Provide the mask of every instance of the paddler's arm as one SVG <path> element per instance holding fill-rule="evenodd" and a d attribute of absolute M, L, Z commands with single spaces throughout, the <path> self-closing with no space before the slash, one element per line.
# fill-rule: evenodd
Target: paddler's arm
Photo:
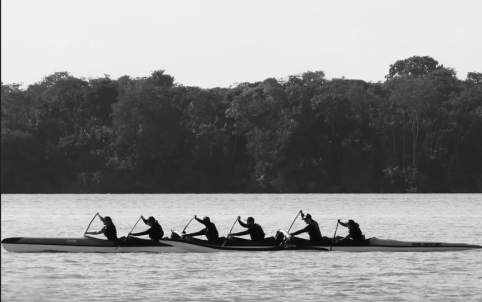
<path fill-rule="evenodd" d="M 100 234 L 104 232 L 105 226 L 103 229 L 97 232 L 85 232 L 85 234 L 96 235 Z"/>
<path fill-rule="evenodd" d="M 289 234 L 292 236 L 293 236 L 306 232 L 308 232 L 309 224 L 308 226 L 301 230 L 291 233 Z"/>
<path fill-rule="evenodd" d="M 195 236 L 204 235 L 204 230 L 201 230 L 201 231 L 193 233 L 188 234 L 184 234 L 181 236 Z"/>
<path fill-rule="evenodd" d="M 129 233 L 129 235 L 134 236 L 140 236 L 149 234 L 149 230 L 145 230 L 147 231 L 136 233 Z"/>
<path fill-rule="evenodd" d="M 247 231 L 245 231 L 237 233 L 231 233 L 230 236 L 241 236 L 246 235 L 250 233 L 248 229 Z"/>
<path fill-rule="evenodd" d="M 248 228 L 248 225 L 245 223 L 241 221 L 241 217 L 239 216 L 238 215 L 238 220 L 239 224 L 245 228 Z"/>
<path fill-rule="evenodd" d="M 351 234 L 348 234 L 347 236 L 343 238 L 336 241 L 337 242 L 347 239 L 350 239 L 351 238 Z"/>
<path fill-rule="evenodd" d="M 96 235 L 101 233 L 98 232 L 86 232 L 83 234 L 92 235 Z"/>
<path fill-rule="evenodd" d="M 103 222 L 104 222 L 104 218 L 99 214 L 98 215 L 99 219 Z"/>
<path fill-rule="evenodd" d="M 341 219 L 338 219 L 338 223 L 343 226 L 346 227 L 347 227 L 347 223 L 344 223 L 339 220 Z"/>
<path fill-rule="evenodd" d="M 206 225 L 204 221 L 198 218 L 197 218 L 196 214 L 194 218 L 200 223 L 204 225 Z"/>
<path fill-rule="evenodd" d="M 147 221 L 141 214 L 141 217 L 144 223 L 147 225 Z"/>

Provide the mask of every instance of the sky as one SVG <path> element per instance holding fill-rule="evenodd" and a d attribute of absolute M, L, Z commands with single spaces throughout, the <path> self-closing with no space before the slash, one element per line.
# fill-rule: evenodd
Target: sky
<path fill-rule="evenodd" d="M 21 83 L 25 86 L 34 83 L 55 72 L 66 71 L 77 77 L 94 78 L 107 74 L 116 79 L 122 76 L 140 77 L 149 76 L 152 71 L 162 69 L 180 84 L 204 88 L 227 87 L 236 83 L 261 81 L 267 78 L 283 78 L 308 71 L 324 71 L 328 78 L 360 79 L 373 82 L 383 81 L 389 69 L 389 65 L 412 56 L 431 56 L 446 67 L 454 67 L 460 79 L 465 79 L 468 71 L 482 72 L 482 0 L 440 1 L 369 1 L 304 1 L 264 0 L 224 1 L 100 0 L 1 0 L 1 79 L 3 83 Z"/>

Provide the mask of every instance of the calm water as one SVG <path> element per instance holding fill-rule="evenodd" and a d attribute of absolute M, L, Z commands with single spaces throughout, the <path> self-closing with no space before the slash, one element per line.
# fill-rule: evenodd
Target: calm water
<path fill-rule="evenodd" d="M 292 301 L 300 299 L 312 301 L 482 301 L 482 251 L 423 253 L 392 253 L 296 252 L 290 251 L 262 253 L 164 254 L 135 253 L 125 254 L 9 253 L 1 250 L 1 301 L 125 301 L 136 300 L 159 301 Z M 96 212 L 112 217 L 120 236 L 127 234 L 140 216 L 156 216 L 168 235 L 170 229 L 182 230 L 193 215 L 210 216 L 222 236 L 227 234 L 237 216 L 253 216 L 263 227 L 267 235 L 273 235 L 279 228 L 287 230 L 300 208 L 317 220 L 324 235 L 333 236 L 337 219 L 355 219 L 366 236 L 404 240 L 455 242 L 482 244 L 482 194 L 462 195 L 1 195 L 1 237 L 30 236 L 52 237 L 67 236 L 80 237 Z M 197 231 L 203 226 L 193 221 L 187 231 Z M 305 224 L 298 219 L 291 230 L 298 230 Z M 90 230 L 100 230 L 101 224 L 97 218 Z M 346 235 L 346 229 L 339 226 L 338 235 Z M 146 228 L 142 223 L 137 225 L 136 232 Z M 238 224 L 233 231 L 238 232 L 243 230 Z"/>

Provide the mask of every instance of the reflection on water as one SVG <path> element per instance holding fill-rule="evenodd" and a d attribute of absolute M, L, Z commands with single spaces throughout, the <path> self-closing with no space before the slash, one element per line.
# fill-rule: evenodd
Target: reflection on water
<path fill-rule="evenodd" d="M 300 298 L 310 300 L 406 301 L 419 300 L 461 300 L 476 301 L 482 297 L 482 251 L 423 253 L 381 253 L 303 252 L 287 251 L 264 253 L 162 254 L 137 253 L 129 254 L 27 254 L 9 253 L 2 250 L 2 301 L 97 301 L 101 300 L 196 301 L 292 301 Z M 222 235 L 226 235 L 238 215 L 244 217 L 253 216 L 269 236 L 279 229 L 287 229 L 300 209 L 311 214 L 319 224 L 324 236 L 333 236 L 337 219 L 355 219 L 367 236 L 403 240 L 437 241 L 482 244 L 482 229 L 477 226 L 482 217 L 482 198 L 480 194 L 466 195 L 314 195 L 2 195 L 2 238 L 18 236 L 81 236 L 96 212 L 113 217 L 120 236 L 127 234 L 140 216 L 156 216 L 168 235 L 170 229 L 181 230 L 194 214 L 201 216 L 209 215 Z M 193 221 L 187 231 L 200 230 L 203 226 Z M 97 219 L 92 223 L 91 230 L 99 230 L 103 225 Z M 291 230 L 298 230 L 306 225 L 298 219 Z M 346 235 L 346 228 L 338 227 L 338 235 Z M 140 231 L 146 227 L 140 223 L 135 230 Z M 241 231 L 238 224 L 233 231 Z"/>

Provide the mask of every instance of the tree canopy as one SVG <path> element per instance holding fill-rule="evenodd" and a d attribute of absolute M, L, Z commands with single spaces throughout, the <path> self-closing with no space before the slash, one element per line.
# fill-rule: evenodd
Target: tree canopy
<path fill-rule="evenodd" d="M 465 80 L 457 79 L 454 69 L 445 67 L 429 56 L 413 56 L 390 65 L 385 82 L 374 83 L 348 79 L 327 79 L 323 71 L 309 71 L 283 79 L 269 78 L 261 82 L 239 84 L 233 87 L 207 89 L 183 86 L 162 69 L 142 78 L 122 77 L 114 80 L 107 76 L 91 79 L 77 78 L 66 72 L 57 72 L 25 88 L 18 84 L 1 84 L 2 141 L 2 193 L 219 193 L 280 192 L 284 193 L 343 192 L 482 192 L 482 73 L 470 72 Z"/>

